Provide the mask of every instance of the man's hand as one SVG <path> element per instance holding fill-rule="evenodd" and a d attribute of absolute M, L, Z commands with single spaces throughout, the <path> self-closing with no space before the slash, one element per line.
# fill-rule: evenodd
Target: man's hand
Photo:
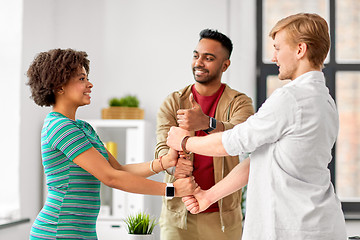
<path fill-rule="evenodd" d="M 176 149 L 174 150 L 178 151 L 182 151 L 181 143 L 182 139 L 186 136 L 190 136 L 190 132 L 179 127 L 173 127 L 175 126 L 171 127 L 169 133 L 168 131 L 167 144 L 170 148 Z"/>
<path fill-rule="evenodd" d="M 193 168 L 193 164 L 191 160 L 182 152 L 179 152 L 179 157 L 176 166 L 174 175 L 175 179 L 188 177 L 192 175 Z"/>
<path fill-rule="evenodd" d="M 182 198 L 182 200 L 184 203 L 188 211 L 190 211 L 190 213 L 195 214 L 199 213 L 207 209 L 212 203 L 207 199 L 206 194 L 208 192 L 201 189 L 200 188 L 200 187 L 196 189 L 193 196 L 187 196 Z"/>
<path fill-rule="evenodd" d="M 194 95 L 190 93 L 189 100 L 191 102 L 192 108 L 190 109 L 181 109 L 177 111 L 177 119 L 179 126 L 180 127 L 186 130 L 191 131 L 197 131 L 201 130 L 206 129 L 209 127 L 209 120 L 210 122 L 209 116 L 205 115 L 202 110 L 200 105 L 196 102 L 193 96 Z"/>
<path fill-rule="evenodd" d="M 192 195 L 197 187 L 198 187 L 198 185 L 195 181 L 193 176 L 190 177 L 178 179 L 173 183 L 175 188 L 175 196 L 177 197 L 181 197 L 189 195 Z"/>

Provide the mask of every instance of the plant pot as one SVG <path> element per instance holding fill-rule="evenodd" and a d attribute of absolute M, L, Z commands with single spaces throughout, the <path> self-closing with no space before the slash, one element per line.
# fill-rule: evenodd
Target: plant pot
<path fill-rule="evenodd" d="M 154 240 L 154 238 L 153 234 L 128 234 L 128 240 Z"/>
<path fill-rule="evenodd" d="M 144 110 L 140 108 L 132 107 L 108 107 L 110 108 L 106 108 L 102 109 L 102 119 L 144 119 Z"/>

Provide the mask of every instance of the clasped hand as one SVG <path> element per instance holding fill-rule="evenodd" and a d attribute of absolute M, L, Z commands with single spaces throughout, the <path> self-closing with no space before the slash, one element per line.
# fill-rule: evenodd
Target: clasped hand
<path fill-rule="evenodd" d="M 181 150 L 179 153 L 179 157 L 177 161 L 175 170 L 174 175 L 174 176 L 176 179 L 188 177 L 192 175 L 193 168 L 193 164 L 188 155 L 185 155 Z"/>
<path fill-rule="evenodd" d="M 193 214 L 196 214 L 203 211 L 209 207 L 212 203 L 208 201 L 206 196 L 209 192 L 202 190 L 196 183 L 196 187 L 193 193 L 190 193 L 194 195 L 189 195 L 182 198 L 182 200 L 184 203 L 188 211 Z M 189 176 L 193 175 L 192 174 L 193 166 L 192 161 L 183 152 L 179 152 L 179 158 L 177 163 L 176 166 L 174 177 L 179 180 L 175 180 L 178 181 L 185 178 L 185 179 L 189 179 Z M 195 178 L 191 177 L 194 181 L 195 183 Z"/>
<path fill-rule="evenodd" d="M 179 127 L 171 127 L 170 132 L 169 130 L 167 141 L 167 145 L 171 148 L 179 151 L 179 157 L 177 161 L 176 168 L 174 175 L 176 179 L 175 183 L 183 179 L 192 179 L 196 185 L 196 187 L 192 193 L 187 196 L 183 197 L 182 199 L 188 211 L 193 214 L 196 214 L 203 211 L 209 207 L 212 203 L 208 201 L 206 197 L 207 191 L 202 190 L 196 183 L 194 179 L 191 175 L 193 170 L 193 165 L 189 157 L 185 155 L 182 151 L 181 144 L 182 139 L 186 136 L 190 135 L 190 131 L 196 131 L 206 129 L 208 125 L 209 119 L 203 112 L 200 105 L 196 102 L 192 94 L 190 94 L 189 99 L 191 103 L 192 107 L 191 109 L 181 109 L 177 111 L 177 118 Z"/>
<path fill-rule="evenodd" d="M 199 213 L 207 209 L 207 208 L 213 203 L 208 200 L 208 196 L 209 192 L 207 189 L 207 191 L 203 190 L 199 187 L 195 190 L 194 195 L 190 196 L 186 196 L 182 198 L 182 200 L 184 203 L 187 209 L 190 213 L 195 214 Z"/>

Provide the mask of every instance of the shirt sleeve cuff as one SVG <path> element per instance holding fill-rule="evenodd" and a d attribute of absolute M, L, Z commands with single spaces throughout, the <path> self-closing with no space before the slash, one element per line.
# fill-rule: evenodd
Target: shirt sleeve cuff
<path fill-rule="evenodd" d="M 222 143 L 224 147 L 226 152 L 231 156 L 234 156 L 239 155 L 239 151 L 236 147 L 236 145 L 232 139 L 233 129 L 229 129 L 231 130 L 224 131 L 222 135 Z"/>

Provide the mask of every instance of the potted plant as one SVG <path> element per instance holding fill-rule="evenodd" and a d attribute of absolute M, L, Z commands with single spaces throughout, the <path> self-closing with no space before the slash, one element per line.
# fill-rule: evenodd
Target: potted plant
<path fill-rule="evenodd" d="M 102 118 L 105 119 L 143 119 L 144 117 L 144 110 L 139 108 L 139 101 L 137 97 L 132 95 L 126 95 L 125 97 L 119 98 L 114 97 L 109 100 L 109 108 L 106 108 L 102 109 Z"/>
<path fill-rule="evenodd" d="M 152 233 L 154 228 L 157 223 L 155 218 L 150 217 L 150 215 L 142 212 L 140 212 L 136 214 L 130 214 L 124 221 L 127 227 L 130 239 L 136 240 L 149 239 L 154 239 L 151 237 L 153 237 Z"/>

